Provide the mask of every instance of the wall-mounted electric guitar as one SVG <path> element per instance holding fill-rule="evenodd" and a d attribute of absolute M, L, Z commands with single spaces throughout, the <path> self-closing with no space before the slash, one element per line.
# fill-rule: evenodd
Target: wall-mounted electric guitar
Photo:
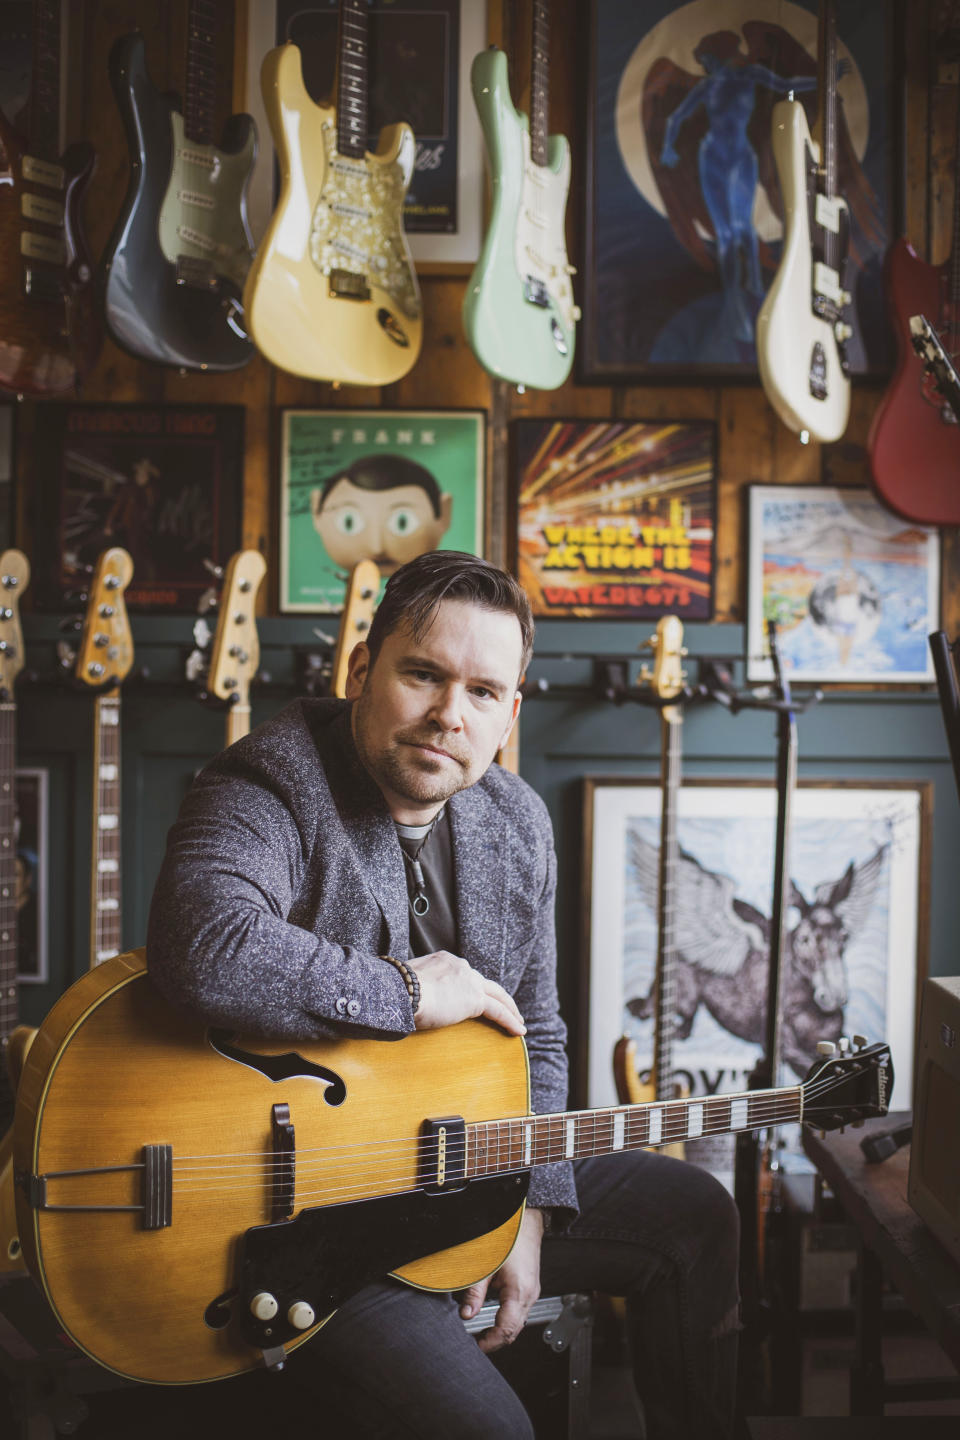
<path fill-rule="evenodd" d="M 821 0 L 818 39 L 818 116 L 813 139 L 800 100 L 780 100 L 772 111 L 772 144 L 785 210 L 785 231 L 779 267 L 756 320 L 756 345 L 760 377 L 768 399 L 783 422 L 791 429 L 823 442 L 837 441 L 846 429 L 851 399 L 846 344 L 852 332 L 848 317 L 851 297 L 845 287 L 850 224 L 847 202 L 838 191 L 838 145 L 837 40 L 835 0 Z"/>
<path fill-rule="evenodd" d="M 14 1150 L 18 1220 L 26 1259 L 65 1332 L 98 1362 L 136 1380 L 182 1383 L 214 1379 L 266 1364 L 274 1367 L 366 1282 L 390 1274 L 427 1290 L 457 1290 L 498 1268 L 516 1240 L 531 1167 L 801 1119 L 821 1129 L 887 1111 L 892 1081 L 889 1051 L 883 1043 L 818 1062 L 802 1084 L 761 1092 L 546 1115 L 530 1114 L 528 1058 L 523 1041 L 479 1020 L 412 1034 L 398 1041 L 340 1039 L 279 1045 L 214 1029 L 170 1006 L 149 983 L 143 950 L 117 957 L 81 979 L 53 1006 L 30 1053 L 18 1092 Z"/>
<path fill-rule="evenodd" d="M 13 1136 L 12 1129 L 16 1075 L 22 1067 L 8 1052 L 17 1022 L 18 936 L 15 781 L 16 769 L 16 705 L 13 683 L 25 663 L 19 613 L 19 598 L 29 583 L 30 569 L 26 556 L 16 550 L 7 550 L 0 558 L 0 759 L 0 1054 L 4 1063 L 0 1063 L 0 1141 L 0 1274 L 24 1269 L 16 1221 L 12 1170 Z"/>
<path fill-rule="evenodd" d="M 348 661 L 354 646 L 365 638 L 370 626 L 380 589 L 381 575 L 378 567 L 373 560 L 364 560 L 353 567 L 347 586 L 336 646 L 332 662 L 329 689 L 329 695 L 341 698 L 345 697 Z"/>
<path fill-rule="evenodd" d="M 216 73 L 216 5 L 210 0 L 190 0 L 185 100 L 182 112 L 177 97 L 157 93 L 146 69 L 143 37 L 138 33 L 122 36 L 112 49 L 108 68 L 128 139 L 132 174 L 126 198 L 105 255 L 104 296 L 106 322 L 115 341 L 135 356 L 181 368 L 228 372 L 245 364 L 254 351 L 244 323 L 241 296 L 254 248 L 246 217 L 246 191 L 257 148 L 256 128 L 250 115 L 235 114 L 226 122 L 219 147 L 212 144 Z"/>
<path fill-rule="evenodd" d="M 673 1100 L 678 1094 L 673 1048 L 677 1020 L 676 991 L 678 960 L 675 905 L 678 863 L 677 813 L 681 774 L 682 705 L 665 705 L 661 711 L 661 815 L 658 886 L 658 944 L 655 983 L 640 1015 L 652 1016 L 654 1024 L 653 1062 L 649 1081 L 641 1082 L 637 1073 L 634 1042 L 625 1037 L 618 1041 L 614 1054 L 614 1071 L 619 1099 L 633 1102 Z M 650 642 L 655 658 L 650 684 L 661 700 L 680 696 L 686 680 L 683 670 L 683 625 L 676 616 L 665 616 L 658 622 L 656 634 Z M 672 1152 L 683 1156 L 682 1146 Z"/>
<path fill-rule="evenodd" d="M 92 369 L 100 349 L 101 329 L 97 312 L 94 270 L 83 232 L 81 214 L 83 196 L 94 167 L 94 152 L 88 144 L 74 144 L 59 156 L 61 45 L 60 0 L 33 0 L 33 70 L 28 137 L 20 134 L 0 111 L 0 389 L 39 397 L 68 393 Z"/>
<path fill-rule="evenodd" d="M 244 305 L 253 337 L 266 358 L 287 371 L 321 380 L 377 386 L 396 382 L 414 366 L 422 342 L 422 307 L 418 284 L 403 228 L 403 202 L 412 176 L 416 147 L 412 131 L 405 122 L 383 128 L 376 153 L 367 152 L 367 0 L 341 0 L 335 105 L 316 106 L 304 86 L 299 47 L 288 43 L 269 52 L 262 63 L 261 82 L 281 174 L 280 199 L 247 280 Z"/>
<path fill-rule="evenodd" d="M 548 136 L 548 0 L 533 0 L 533 25 L 530 118 L 514 109 L 510 94 L 506 54 L 495 47 L 479 53 L 472 64 L 471 84 L 484 136 L 492 189 L 492 210 L 480 257 L 467 287 L 463 307 L 464 326 L 469 343 L 481 365 L 500 380 L 552 390 L 563 383 L 571 370 L 575 345 L 575 325 L 580 313 L 574 302 L 564 231 L 566 203 L 570 177 L 570 148 L 564 135 Z"/>

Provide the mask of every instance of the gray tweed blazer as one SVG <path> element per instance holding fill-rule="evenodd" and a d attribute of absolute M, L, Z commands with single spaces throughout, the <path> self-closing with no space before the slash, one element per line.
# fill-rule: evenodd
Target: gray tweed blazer
<path fill-rule="evenodd" d="M 414 1029 L 411 1005 L 401 975 L 378 955 L 409 956 L 408 898 L 401 849 L 383 796 L 358 759 L 351 737 L 349 702 L 299 699 L 220 755 L 197 776 L 171 832 L 151 908 L 147 944 L 149 976 L 167 998 L 219 1026 L 291 1041 L 345 1033 L 400 1037 Z M 556 867 L 551 826 L 544 804 L 525 782 L 493 765 L 477 784 L 447 802 L 453 843 L 459 954 L 514 995 L 526 1023 L 533 1110 L 540 1113 L 564 1109 L 567 1089 L 566 1030 L 559 1014 L 555 977 L 554 903 Z M 572 1167 L 563 1163 L 533 1171 L 529 1199 L 533 1205 L 576 1210 Z"/>

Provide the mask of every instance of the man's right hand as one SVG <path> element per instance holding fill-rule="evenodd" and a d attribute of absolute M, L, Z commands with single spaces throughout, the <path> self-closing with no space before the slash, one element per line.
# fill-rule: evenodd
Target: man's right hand
<path fill-rule="evenodd" d="M 446 951 L 441 951 L 410 959 L 407 963 L 418 974 L 421 990 L 421 999 L 414 1017 L 416 1029 L 421 1030 L 445 1027 L 469 1018 L 484 1016 L 512 1034 L 523 1035 L 526 1028 L 513 998 L 498 984 L 471 967 L 466 960 Z"/>

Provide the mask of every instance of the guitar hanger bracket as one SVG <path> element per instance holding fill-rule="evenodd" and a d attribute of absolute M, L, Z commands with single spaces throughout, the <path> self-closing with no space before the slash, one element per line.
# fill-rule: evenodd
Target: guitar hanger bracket
<path fill-rule="evenodd" d="M 620 705 L 627 702 L 633 702 L 655 709 L 659 709 L 686 704 L 704 697 L 705 692 L 701 686 L 692 687 L 686 686 L 669 697 L 660 695 L 650 687 L 631 683 L 629 677 L 629 660 L 616 657 L 611 658 L 597 657 L 593 659 L 592 691 L 596 698 Z"/>

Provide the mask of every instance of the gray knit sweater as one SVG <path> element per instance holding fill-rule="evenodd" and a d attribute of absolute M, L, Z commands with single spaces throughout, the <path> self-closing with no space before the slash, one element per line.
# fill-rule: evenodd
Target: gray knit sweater
<path fill-rule="evenodd" d="M 409 956 L 408 899 L 401 849 L 384 798 L 357 758 L 351 735 L 349 702 L 300 699 L 217 757 L 197 778 L 172 829 L 151 907 L 147 947 L 150 977 L 167 998 L 218 1026 L 293 1041 L 333 1034 L 400 1036 L 414 1029 L 411 1005 L 401 975 L 379 955 Z M 459 954 L 514 995 L 526 1023 L 533 1110 L 540 1113 L 564 1109 L 567 1088 L 566 1031 L 559 1014 L 555 978 L 554 899 L 557 869 L 546 807 L 525 782 L 493 765 L 477 784 L 447 802 L 453 841 Z M 533 1171 L 529 1196 L 532 1205 L 576 1209 L 572 1168 L 563 1162 Z"/>

